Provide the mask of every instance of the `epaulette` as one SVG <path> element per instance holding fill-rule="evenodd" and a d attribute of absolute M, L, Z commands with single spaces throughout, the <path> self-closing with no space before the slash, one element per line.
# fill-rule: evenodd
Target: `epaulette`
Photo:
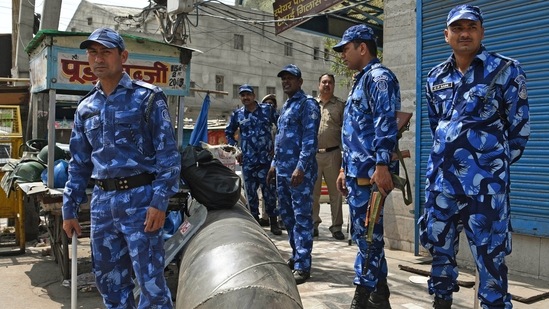
<path fill-rule="evenodd" d="M 162 92 L 162 89 L 159 87 L 149 83 L 145 82 L 141 80 L 132 80 L 132 83 L 138 86 L 149 89 L 155 92 L 156 93 Z"/>
<path fill-rule="evenodd" d="M 492 52 L 491 55 L 495 57 L 500 58 L 504 60 L 509 61 L 516 65 L 517 63 L 518 65 L 518 61 L 515 59 L 502 55 L 498 53 Z"/>
<path fill-rule="evenodd" d="M 89 92 L 78 101 L 78 104 L 88 97 L 95 93 L 97 90 L 96 86 L 95 88 L 94 86 Z"/>

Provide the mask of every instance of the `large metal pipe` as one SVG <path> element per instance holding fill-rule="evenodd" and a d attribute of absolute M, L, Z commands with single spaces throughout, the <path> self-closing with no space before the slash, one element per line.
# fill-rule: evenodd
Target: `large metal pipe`
<path fill-rule="evenodd" d="M 176 305 L 176 309 L 223 309 L 227 308 L 264 309 L 284 309 L 303 308 L 297 287 L 291 271 L 273 243 L 245 208 L 244 203 L 240 200 L 231 210 L 209 211 L 206 222 L 185 247 L 180 267 Z"/>

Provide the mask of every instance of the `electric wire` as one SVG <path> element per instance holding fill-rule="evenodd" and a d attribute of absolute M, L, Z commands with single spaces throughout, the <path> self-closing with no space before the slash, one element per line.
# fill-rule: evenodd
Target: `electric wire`
<path fill-rule="evenodd" d="M 243 28 L 251 32 L 262 36 L 270 41 L 280 45 L 284 45 L 284 42 L 280 42 L 265 35 L 251 28 L 235 22 L 229 20 L 225 20 L 225 22 L 229 23 L 236 26 Z M 289 42 L 296 43 L 313 51 L 313 53 L 307 52 L 294 47 L 293 50 L 296 50 L 297 52 L 312 56 L 314 57 L 314 47 L 293 39 L 284 36 L 278 35 L 280 37 L 288 41 Z M 336 65 L 340 65 L 340 64 L 330 59 L 325 59 L 323 60 Z M 263 32 L 264 31 L 275 36 L 275 33 L 264 30 L 260 30 Z M 219 10 L 213 9 L 215 11 L 219 13 L 224 13 L 224 11 L 219 12 Z M 252 24 L 251 26 L 255 27 L 257 30 L 257 26 Z M 208 6 L 209 9 L 212 9 L 212 6 Z"/>

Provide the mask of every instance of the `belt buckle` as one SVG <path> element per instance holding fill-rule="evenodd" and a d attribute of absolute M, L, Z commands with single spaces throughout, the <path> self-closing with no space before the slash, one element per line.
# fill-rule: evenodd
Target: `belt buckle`
<path fill-rule="evenodd" d="M 104 183 L 100 180 L 96 180 L 96 184 L 101 190 L 105 191 L 103 184 Z"/>
<path fill-rule="evenodd" d="M 326 149 L 318 149 L 317 152 L 320 153 L 326 153 Z"/>
<path fill-rule="evenodd" d="M 128 181 L 127 178 L 120 178 L 116 180 L 115 185 L 116 189 L 119 190 L 125 190 L 129 189 Z"/>

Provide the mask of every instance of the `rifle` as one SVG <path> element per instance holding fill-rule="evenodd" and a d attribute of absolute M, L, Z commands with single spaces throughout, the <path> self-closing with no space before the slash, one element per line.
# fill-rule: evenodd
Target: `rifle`
<path fill-rule="evenodd" d="M 395 150 L 392 154 L 392 160 L 399 160 L 400 164 L 404 170 L 405 178 L 393 174 L 393 182 L 396 188 L 400 189 L 403 195 L 403 198 L 405 205 L 410 205 L 412 202 L 412 194 L 407 169 L 403 159 L 410 157 L 410 150 L 399 150 L 398 142 Z M 397 141 L 402 137 L 403 132 L 409 130 L 410 123 L 413 113 L 411 113 L 400 111 L 396 111 L 397 129 L 398 130 L 397 137 Z"/>
<path fill-rule="evenodd" d="M 365 239 L 368 246 L 366 254 L 365 261 L 362 268 L 362 274 L 365 275 L 368 269 L 373 248 L 373 235 L 375 224 L 379 222 L 381 212 L 383 208 L 385 200 L 385 197 L 380 193 L 376 184 L 373 183 L 370 197 L 367 208 L 367 211 L 365 219 L 365 226 L 367 230 Z"/>
<path fill-rule="evenodd" d="M 365 226 L 367 230 L 365 237 L 368 247 L 362 270 L 363 275 L 365 275 L 368 269 L 373 247 L 373 235 L 375 224 L 379 222 L 380 215 L 384 205 L 385 197 L 380 193 L 375 182 L 372 186 L 371 193 L 367 208 L 367 211 L 365 219 Z M 403 160 L 410 157 L 410 150 L 400 150 L 397 142 L 397 146 L 395 150 L 392 154 L 391 160 L 399 160 L 405 172 L 405 179 L 392 173 L 392 179 L 395 187 L 402 191 L 405 204 L 408 205 L 412 203 L 411 190 L 407 170 Z M 413 114 L 401 111 L 397 111 L 396 114 L 398 134 L 397 135 L 397 140 L 401 138 L 403 132 L 409 129 L 409 123 Z"/>

